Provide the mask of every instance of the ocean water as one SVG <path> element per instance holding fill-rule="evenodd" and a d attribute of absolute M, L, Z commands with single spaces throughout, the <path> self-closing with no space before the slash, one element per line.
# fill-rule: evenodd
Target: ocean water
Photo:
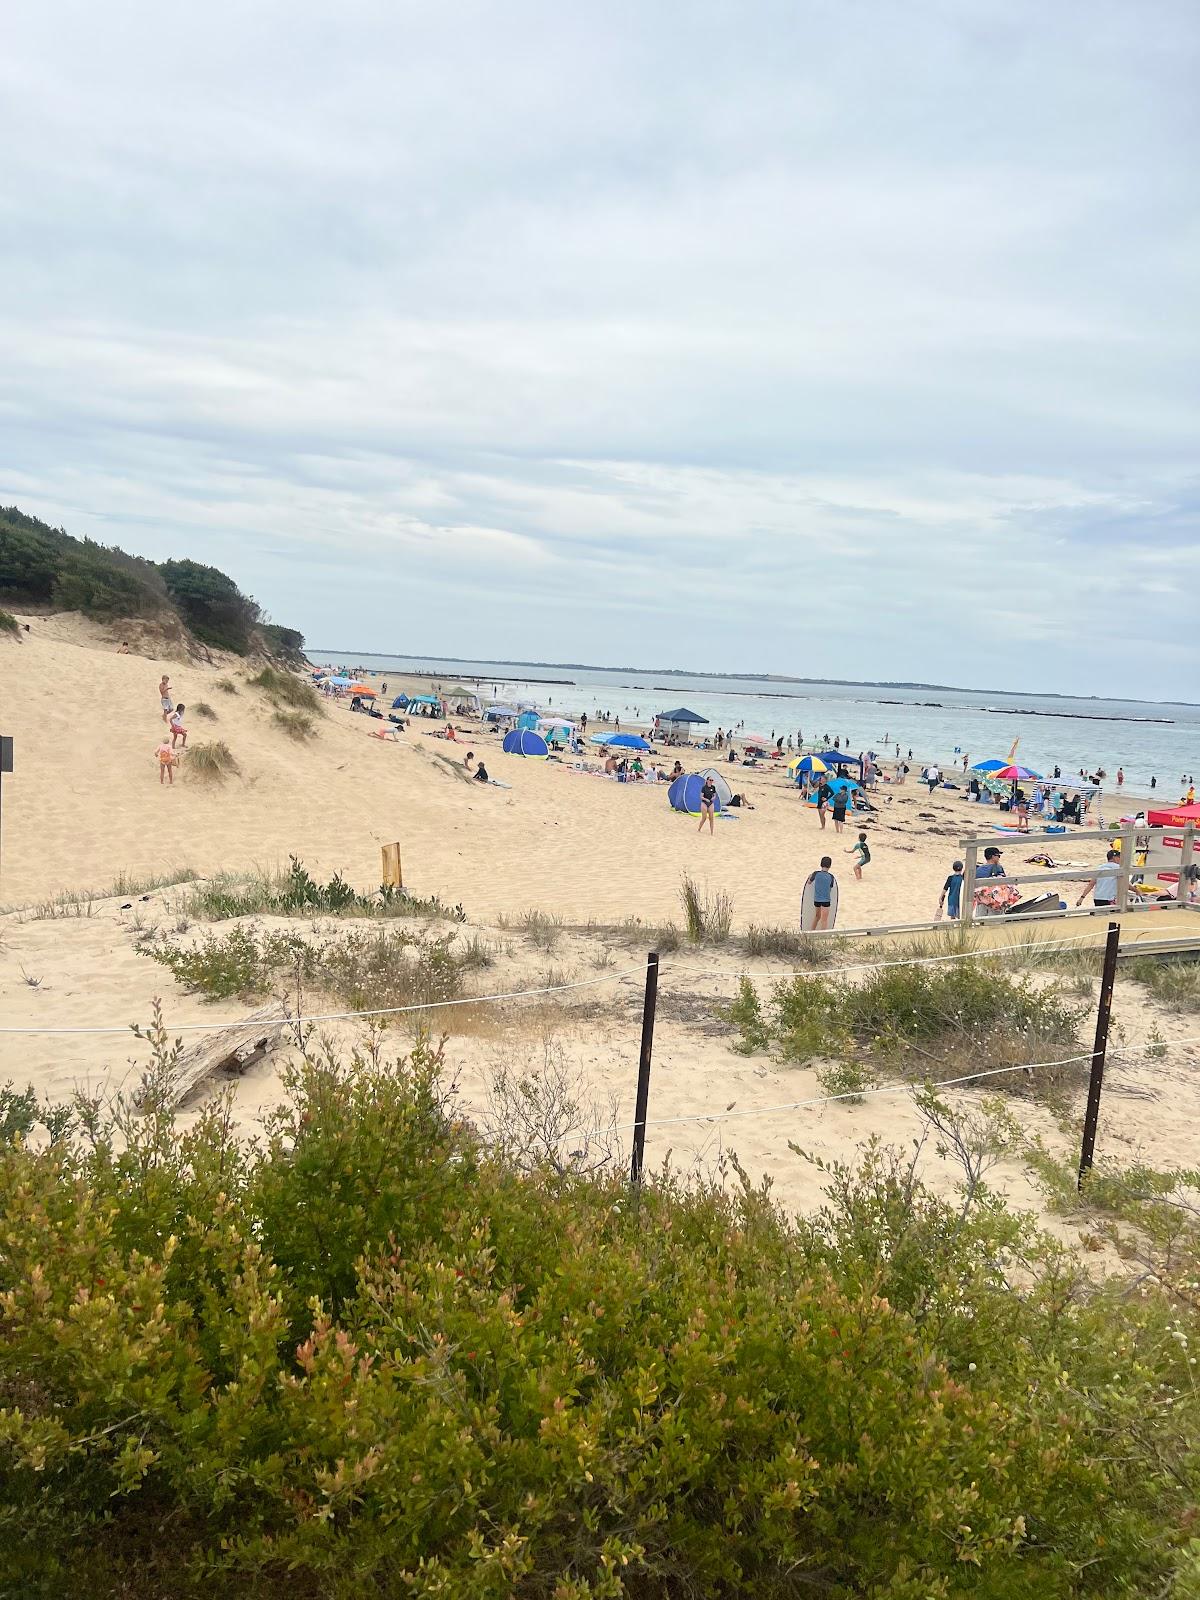
<path fill-rule="evenodd" d="M 1059 764 L 1065 777 L 1106 768 L 1105 788 L 1114 790 L 1117 767 L 1123 765 L 1127 790 L 1149 795 L 1151 777 L 1157 778 L 1156 794 L 1169 804 L 1180 798 L 1183 777 L 1200 772 L 1200 705 L 1047 697 L 956 689 L 915 689 L 787 681 L 782 679 L 701 677 L 650 670 L 605 669 L 320 651 L 312 649 L 309 658 L 363 668 L 386 679 L 388 672 L 428 674 L 444 689 L 461 682 L 501 701 L 515 696 L 564 713 L 609 711 L 629 722 L 647 722 L 657 713 L 683 705 L 710 719 L 710 732 L 743 722 L 747 731 L 772 736 L 802 733 L 806 741 L 837 737 L 855 753 L 867 749 L 891 753 L 897 744 L 917 762 L 1005 757 L 1019 738 L 1018 760 L 1043 774 Z"/>

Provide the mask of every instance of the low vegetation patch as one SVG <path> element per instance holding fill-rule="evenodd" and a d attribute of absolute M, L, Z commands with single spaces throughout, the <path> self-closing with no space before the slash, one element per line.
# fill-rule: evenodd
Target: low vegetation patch
<path fill-rule="evenodd" d="M 267 666 L 256 676 L 249 680 L 252 686 L 260 688 L 274 701 L 286 707 L 316 715 L 321 713 L 322 709 L 320 698 L 313 686 L 286 669 Z"/>
<path fill-rule="evenodd" d="M 0 607 L 0 635 L 19 636 L 20 627 L 16 617 Z"/>
<path fill-rule="evenodd" d="M 300 985 L 322 990 L 354 1010 L 437 1003 L 462 995 L 462 973 L 479 962 L 477 949 L 457 949 L 451 937 L 427 939 L 400 929 L 381 927 L 346 930 L 330 936 L 305 939 L 296 933 L 240 926 L 221 933 L 210 932 L 188 946 L 158 943 L 138 947 L 141 952 L 168 969 L 186 988 L 212 999 L 234 997 L 250 999 Z"/>
<path fill-rule="evenodd" d="M 856 1165 L 825 1168 L 825 1201 L 812 1216 L 789 1221 L 760 1189 L 647 1179 L 634 1206 L 620 1176 L 584 1176 L 540 1155 L 537 1129 L 510 1154 L 480 1139 L 445 1090 L 438 1056 L 420 1048 L 401 1061 L 310 1056 L 284 1072 L 284 1096 L 255 1142 L 239 1142 L 220 1099 L 181 1126 L 151 1098 L 149 1115 L 82 1102 L 75 1123 L 39 1147 L 14 1138 L 0 1144 L 0 1387 L 6 1589 L 32 1600 L 75 1594 L 222 1600 L 245 1596 L 453 1596 L 457 1600 L 729 1600 L 733 1598 L 1096 1600 L 1195 1593 L 1200 1402 L 1190 1362 L 1200 1318 L 1149 1278 L 1138 1290 L 1079 1282 L 1061 1254 L 977 1184 L 949 1202 L 925 1190 L 906 1155 L 877 1145 Z"/>
<path fill-rule="evenodd" d="M 752 924 L 747 928 L 746 941 L 747 954 L 754 957 L 773 957 L 789 959 L 808 967 L 830 966 L 845 951 L 847 942 L 835 936 L 828 937 L 807 933 L 795 928 L 783 926 L 761 926 Z"/>
<path fill-rule="evenodd" d="M 1058 1059 L 1079 1052 L 1078 1030 L 1086 1008 L 1070 1002 L 1060 990 L 1013 978 L 990 963 L 976 962 L 933 967 L 897 966 L 866 973 L 862 982 L 843 982 L 813 974 L 777 984 L 765 1006 L 749 980 L 743 980 L 737 1000 L 721 1014 L 738 1029 L 738 1049 L 748 1052 L 772 1046 L 783 1060 L 801 1063 L 821 1059 L 899 1069 L 918 1079 L 956 1076 L 1012 1064 Z M 1039 1072 L 1039 1086 L 1080 1076 L 1080 1067 Z M 1015 1079 L 1002 1081 L 1008 1088 L 1021 1086 Z"/>
<path fill-rule="evenodd" d="M 197 873 L 188 867 L 165 874 L 136 874 L 123 871 L 106 887 L 85 890 L 67 889 L 43 900 L 0 909 L 6 912 L 16 912 L 25 919 L 34 921 L 91 917 L 98 902 L 118 897 L 140 896 L 162 888 L 191 883 L 197 879 Z"/>
<path fill-rule="evenodd" d="M 199 884 L 189 895 L 183 908 L 189 915 L 210 920 L 223 920 L 258 914 L 305 916 L 324 914 L 336 916 L 417 917 L 463 923 L 467 917 L 461 904 L 445 905 L 437 896 L 419 897 L 386 885 L 371 894 L 361 894 L 337 872 L 325 883 L 316 882 L 299 858 L 290 857 L 287 873 L 219 874 Z"/>
<path fill-rule="evenodd" d="M 183 772 L 189 780 L 207 784 L 221 784 L 229 777 L 238 775 L 240 769 L 235 757 L 225 742 L 217 740 L 192 744 L 184 751 Z"/>
<path fill-rule="evenodd" d="M 239 693 L 237 683 L 231 678 L 227 676 L 216 680 L 215 688 L 223 693 L 230 695 L 235 695 Z"/>
<path fill-rule="evenodd" d="M 1121 976 L 1127 975 L 1143 985 L 1154 999 L 1182 1011 L 1200 1011 L 1200 962 L 1193 958 L 1163 959 L 1148 957 L 1139 957 L 1121 965 Z"/>
<path fill-rule="evenodd" d="M 316 735 L 317 730 L 313 717 L 300 711 L 276 709 L 272 716 L 272 723 L 291 738 L 299 742 L 307 741 Z"/>
<path fill-rule="evenodd" d="M 733 905 L 731 897 L 722 890 L 711 894 L 701 889 L 689 875 L 683 874 L 680 893 L 687 936 L 691 943 L 721 944 L 728 941 L 731 929 Z"/>
<path fill-rule="evenodd" d="M 201 701 L 194 704 L 191 709 L 194 715 L 203 719 L 213 720 L 217 720 L 217 714 L 214 709 L 209 703 Z"/>

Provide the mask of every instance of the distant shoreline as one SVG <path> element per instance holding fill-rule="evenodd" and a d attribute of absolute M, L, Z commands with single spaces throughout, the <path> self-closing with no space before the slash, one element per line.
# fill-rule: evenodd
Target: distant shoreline
<path fill-rule="evenodd" d="M 646 677 L 688 678 L 712 682 L 722 681 L 843 687 L 960 693 L 975 695 L 1014 695 L 1016 691 L 995 687 L 978 687 L 896 680 L 850 680 L 827 677 L 818 678 L 771 673 L 722 672 L 659 667 L 607 666 L 590 663 L 572 663 L 497 659 L 483 664 L 499 667 L 565 671 L 634 674 Z M 352 659 L 362 654 L 398 661 L 405 659 L 450 664 L 464 658 L 423 654 L 407 657 L 384 651 L 306 646 L 308 657 Z M 1123 704 L 1192 706 L 1197 703 L 1182 701 L 1136 700 L 1126 696 L 1084 695 L 1038 690 L 1038 698 L 1086 703 L 1105 700 Z M 526 676 L 521 680 L 571 684 L 570 679 L 533 679 Z M 1168 721 L 1172 719 L 1136 718 L 1101 718 L 1107 720 Z M 995 708 L 1018 713 L 1022 708 Z M 415 674 L 414 669 L 398 668 Z"/>

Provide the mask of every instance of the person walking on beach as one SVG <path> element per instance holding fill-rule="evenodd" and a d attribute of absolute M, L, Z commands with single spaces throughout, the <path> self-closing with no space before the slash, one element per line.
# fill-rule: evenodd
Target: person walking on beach
<path fill-rule="evenodd" d="M 962 861 L 957 860 L 952 863 L 952 870 L 945 881 L 938 906 L 938 918 L 940 918 L 944 908 L 951 920 L 959 920 L 961 912 L 961 897 L 964 878 L 964 865 Z"/>
<path fill-rule="evenodd" d="M 699 827 L 698 831 L 703 832 L 706 820 L 711 834 L 715 832 L 714 824 L 715 806 L 717 794 L 716 786 L 711 776 L 705 778 L 700 793 L 700 802 L 701 806 Z"/>
<path fill-rule="evenodd" d="M 174 704 L 168 675 L 164 673 L 160 681 L 159 692 L 163 724 L 169 723 Z"/>
<path fill-rule="evenodd" d="M 1110 848 L 1106 856 L 1106 867 L 1101 869 L 1093 882 L 1085 886 L 1076 903 L 1077 907 L 1081 906 L 1089 891 L 1093 894 L 1093 904 L 1098 908 L 1113 907 L 1117 901 L 1121 857 L 1119 851 Z"/>
<path fill-rule="evenodd" d="M 935 763 L 926 768 L 923 775 L 928 785 L 930 796 L 941 781 L 941 773 L 939 768 Z"/>
<path fill-rule="evenodd" d="M 820 861 L 820 867 L 809 876 L 804 887 L 812 886 L 814 894 L 814 917 L 813 932 L 828 928 L 832 896 L 836 886 L 836 879 L 831 870 L 832 862 L 830 857 L 824 855 Z"/>
<path fill-rule="evenodd" d="M 846 853 L 854 856 L 853 871 L 856 881 L 862 881 L 862 869 L 871 861 L 871 856 L 866 831 L 860 831 L 855 845 Z"/>
<path fill-rule="evenodd" d="M 169 721 L 171 732 L 171 748 L 174 749 L 178 740 L 182 748 L 186 748 L 188 734 L 182 720 L 186 708 L 181 702 L 171 715 Z"/>

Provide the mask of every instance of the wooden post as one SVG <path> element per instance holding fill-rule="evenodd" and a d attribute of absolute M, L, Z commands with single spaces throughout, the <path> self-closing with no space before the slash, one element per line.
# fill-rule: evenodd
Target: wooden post
<path fill-rule="evenodd" d="M 964 879 L 962 890 L 962 902 L 960 912 L 960 920 L 965 926 L 973 921 L 973 898 L 975 889 L 978 854 L 978 848 L 974 843 L 966 847 Z"/>
<path fill-rule="evenodd" d="M 403 888 L 402 867 L 399 842 L 381 846 L 382 865 L 381 870 L 381 886 L 399 889 Z"/>
<path fill-rule="evenodd" d="M 1128 909 L 1130 882 L 1130 878 L 1133 867 L 1133 859 L 1136 853 L 1136 836 L 1134 830 L 1126 829 L 1121 831 L 1120 840 L 1121 866 L 1118 883 L 1117 911 L 1123 913 Z"/>
<path fill-rule="evenodd" d="M 1104 955 L 1087 1105 L 1082 1140 L 1077 1188 L 1082 1189 L 1085 1175 L 1092 1168 L 1117 962 L 1120 942 L 1120 928 L 1118 923 L 1110 921 Z"/>
<path fill-rule="evenodd" d="M 645 1131 L 656 1007 L 659 956 L 657 952 L 649 952 L 647 960 L 644 1001 L 631 1168 L 631 1183 L 636 1186 L 641 1182 L 644 1158 Z"/>

